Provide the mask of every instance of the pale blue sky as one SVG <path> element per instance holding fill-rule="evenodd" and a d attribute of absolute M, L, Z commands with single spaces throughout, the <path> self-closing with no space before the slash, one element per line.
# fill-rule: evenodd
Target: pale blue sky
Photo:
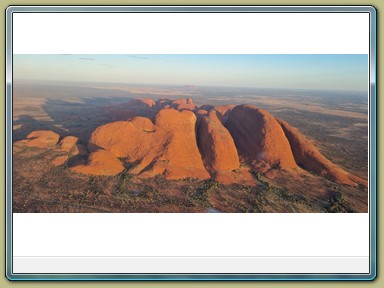
<path fill-rule="evenodd" d="M 202 55 L 198 54 L 174 55 L 163 54 L 159 55 L 81 55 L 67 54 L 53 55 L 17 54 L 13 56 L 14 66 L 14 79 L 30 80 L 61 81 L 113 82 L 147 84 L 226 86 L 240 87 L 313 89 L 366 91 L 368 86 L 368 55 L 361 54 L 335 55 L 324 54 L 318 55 L 303 55 L 289 54 L 277 55 L 273 54 L 263 55 L 234 54 L 226 55 Z"/>

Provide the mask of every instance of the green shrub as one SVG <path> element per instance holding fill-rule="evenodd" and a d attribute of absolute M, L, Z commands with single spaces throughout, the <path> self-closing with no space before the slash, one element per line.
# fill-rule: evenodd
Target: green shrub
<path fill-rule="evenodd" d="M 334 213 L 352 213 L 356 212 L 351 208 L 344 198 L 341 192 L 339 191 L 335 191 L 329 199 L 330 205 L 327 209 L 327 212 Z"/>

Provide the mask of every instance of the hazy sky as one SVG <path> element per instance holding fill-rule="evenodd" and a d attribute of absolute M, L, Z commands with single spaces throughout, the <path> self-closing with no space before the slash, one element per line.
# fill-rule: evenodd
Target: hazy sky
<path fill-rule="evenodd" d="M 296 55 L 292 54 L 280 55 L 252 55 L 246 54 L 224 55 L 201 55 L 197 54 L 179 55 L 169 54 L 153 55 L 69 55 L 65 54 L 55 55 L 25 55 L 17 54 L 13 56 L 14 62 L 14 79 L 35 80 L 65 81 L 119 82 L 126 83 L 224 86 L 271 88 L 286 88 L 366 91 L 368 83 L 368 55 L 331 55 L 327 54 L 317 55 Z"/>

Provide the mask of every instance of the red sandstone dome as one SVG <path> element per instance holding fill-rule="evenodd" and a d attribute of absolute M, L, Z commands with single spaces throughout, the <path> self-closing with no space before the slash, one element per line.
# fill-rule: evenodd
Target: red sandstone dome
<path fill-rule="evenodd" d="M 164 175 L 167 179 L 177 179 L 190 177 L 201 179 L 206 179 L 210 177 L 204 166 L 197 144 L 195 131 L 196 117 L 193 112 L 187 111 L 179 111 L 172 109 L 161 109 L 157 114 L 153 123 L 149 120 L 140 119 L 141 127 L 135 127 L 136 117 L 130 121 L 120 121 L 111 123 L 98 127 L 92 134 L 88 145 L 90 151 L 96 151 L 99 149 L 104 149 L 111 152 L 116 157 L 120 157 L 125 158 L 128 163 L 136 163 L 130 172 L 145 177 L 150 177 L 160 174 Z M 145 127 L 151 127 L 150 131 L 141 128 Z"/>
<path fill-rule="evenodd" d="M 212 110 L 207 117 L 202 118 L 198 131 L 199 131 L 199 146 L 201 150 L 206 167 L 213 174 L 222 171 L 233 170 L 239 168 L 240 164 L 236 147 L 234 141 L 229 132 L 221 123 L 217 116 L 217 112 Z"/>
<path fill-rule="evenodd" d="M 289 142 L 282 128 L 275 118 L 268 112 L 250 105 L 241 105 L 234 108 L 229 115 L 226 125 L 234 140 L 239 153 L 249 165 L 259 172 L 265 172 L 272 168 L 280 168 L 288 170 L 297 167 Z"/>

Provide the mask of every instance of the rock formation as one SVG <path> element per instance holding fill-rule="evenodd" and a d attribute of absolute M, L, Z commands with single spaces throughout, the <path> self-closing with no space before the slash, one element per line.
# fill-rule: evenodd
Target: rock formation
<path fill-rule="evenodd" d="M 187 111 L 179 111 L 172 109 L 161 109 L 157 114 L 153 124 L 148 118 L 147 120 L 135 118 L 129 121 L 120 121 L 106 124 L 97 128 L 91 135 L 88 146 L 90 151 L 96 151 L 101 148 L 109 151 L 116 157 L 125 158 L 127 162 L 134 164 L 131 173 L 138 174 L 142 177 L 150 177 L 160 174 L 164 175 L 167 179 L 193 178 L 204 179 L 209 178 L 209 173 L 205 170 L 196 141 L 195 127 L 196 117 L 193 112 Z"/>
<path fill-rule="evenodd" d="M 22 150 L 22 146 L 39 148 L 43 150 L 49 149 L 51 153 L 44 156 L 45 159 L 50 160 L 52 165 L 57 166 L 65 164 L 70 157 L 77 155 L 87 155 L 88 153 L 86 148 L 82 144 L 77 144 L 78 138 L 73 136 L 65 136 L 59 143 L 60 135 L 52 131 L 48 130 L 38 130 L 34 131 L 27 135 L 26 139 L 15 142 L 14 148 L 18 151 Z"/>
<path fill-rule="evenodd" d="M 78 138 L 73 136 L 65 136 L 60 142 L 60 150 L 66 152 L 70 152 L 73 148 L 74 150 L 76 143 L 77 145 Z"/>
<path fill-rule="evenodd" d="M 34 131 L 30 133 L 27 135 L 26 140 L 22 140 L 20 141 L 25 141 L 25 145 L 29 147 L 46 148 L 52 147 L 56 145 L 59 141 L 60 135 L 52 131 L 46 130 L 40 130 L 38 131 Z"/>
<path fill-rule="evenodd" d="M 187 103 L 185 104 L 181 104 L 177 105 L 176 109 L 180 111 L 181 110 L 190 110 L 192 111 L 196 109 L 196 105 L 192 103 Z"/>
<path fill-rule="evenodd" d="M 211 110 L 208 116 L 201 118 L 198 128 L 198 142 L 206 169 L 210 174 L 213 179 L 224 184 L 241 183 L 250 185 L 255 184 L 254 180 L 248 169 L 244 167 L 240 168 L 240 163 L 238 153 L 233 139 L 230 133 L 222 124 L 218 117 L 218 112 L 214 110 Z"/>
<path fill-rule="evenodd" d="M 195 111 L 195 115 L 199 118 L 199 117 L 208 115 L 208 111 L 203 109 L 198 109 Z"/>
<path fill-rule="evenodd" d="M 228 119 L 229 115 L 229 114 L 234 107 L 236 107 L 236 105 L 220 105 L 222 106 L 217 106 L 213 108 L 219 113 L 218 115 L 220 120 L 224 125 Z"/>
<path fill-rule="evenodd" d="M 339 183 L 350 185 L 355 185 L 360 184 L 367 187 L 367 181 L 345 171 L 343 169 L 324 157 L 314 145 L 300 133 L 298 129 L 291 126 L 286 122 L 280 119 L 277 119 L 284 131 L 289 141 L 296 162 L 304 168 L 317 173 L 322 176 Z"/>
<path fill-rule="evenodd" d="M 240 165 L 238 154 L 234 141 L 227 129 L 223 126 L 218 118 L 216 111 L 212 110 L 207 117 L 202 118 L 198 131 L 198 141 L 202 154 L 205 165 L 210 173 L 214 175 L 221 171 L 228 171 L 238 169 Z"/>
<path fill-rule="evenodd" d="M 241 105 L 235 107 L 231 112 L 227 121 L 226 126 L 233 138 L 240 155 L 245 161 L 250 166 L 257 171 L 263 173 L 272 168 L 279 168 L 287 170 L 298 167 L 293 156 L 289 142 L 282 128 L 275 118 L 268 112 L 250 105 Z"/>
<path fill-rule="evenodd" d="M 366 187 L 367 181 L 345 171 L 327 159 L 303 136 L 295 129 L 282 120 L 278 120 L 266 111 L 251 105 L 227 105 L 217 106 L 203 105 L 198 109 L 191 99 L 160 99 L 156 102 L 145 101 L 157 111 L 153 123 L 149 118 L 137 117 L 104 125 L 96 129 L 91 136 L 88 147 L 92 153 L 102 148 L 112 153 L 113 157 L 124 158 L 131 168 L 129 172 L 144 177 L 151 177 L 160 174 L 169 179 L 193 178 L 204 179 L 211 177 L 220 182 L 228 184 L 244 181 L 248 183 L 252 181 L 249 171 L 263 173 L 268 177 L 273 178 L 279 175 L 278 171 L 282 169 L 294 175 L 301 171 L 297 163 L 303 168 L 317 173 L 333 181 L 350 185 L 362 184 Z M 244 162 L 249 168 L 240 168 L 240 161 Z"/>
<path fill-rule="evenodd" d="M 193 112 L 185 110 L 181 111 L 177 111 L 172 109 L 162 109 L 157 114 L 154 121 L 156 126 L 166 134 L 166 141 L 161 150 L 152 167 L 146 171 L 146 174 L 152 175 L 162 170 L 164 175 L 167 179 L 177 179 L 191 177 L 191 178 L 206 179 L 210 177 L 204 166 L 197 144 L 195 131 L 196 117 Z"/>
<path fill-rule="evenodd" d="M 59 166 L 65 164 L 68 160 L 69 159 L 68 155 L 64 155 L 55 157 L 51 160 L 51 164 L 55 166 Z"/>
<path fill-rule="evenodd" d="M 83 174 L 94 175 L 103 175 L 108 176 L 117 175 L 125 169 L 121 162 L 111 152 L 103 150 L 99 150 L 88 155 L 88 164 L 82 164 L 69 168 L 73 171 Z"/>
<path fill-rule="evenodd" d="M 133 118 L 128 120 L 128 122 L 132 123 L 135 128 L 141 131 L 148 132 L 154 132 L 156 129 L 154 125 L 150 119 L 143 117 L 135 117 Z"/>
<path fill-rule="evenodd" d="M 88 155 L 86 164 L 75 164 L 69 169 L 78 173 L 93 175 L 117 175 L 125 169 L 141 178 L 147 178 L 162 175 L 167 179 L 195 178 L 201 180 L 211 178 L 225 184 L 237 183 L 256 184 L 255 179 L 250 172 L 262 173 L 267 178 L 279 177 L 281 170 L 293 176 L 308 170 L 336 182 L 348 185 L 367 185 L 368 181 L 347 172 L 324 157 L 316 147 L 297 130 L 281 119 L 277 119 L 266 111 L 251 105 L 225 105 L 219 106 L 203 105 L 199 107 L 189 99 L 160 99 L 156 101 L 151 99 L 133 100 L 119 106 L 107 107 L 108 112 L 118 112 L 116 117 L 120 119 L 100 126 L 93 131 L 88 142 L 88 149 L 77 142 L 77 137 L 71 136 L 64 137 L 59 143 L 60 135 L 52 131 L 35 131 L 30 133 L 26 139 L 15 142 L 15 151 L 22 151 L 23 147 L 35 147 L 54 151 L 50 158 L 52 165 L 61 165 L 66 163 L 70 157 L 77 155 Z"/>

